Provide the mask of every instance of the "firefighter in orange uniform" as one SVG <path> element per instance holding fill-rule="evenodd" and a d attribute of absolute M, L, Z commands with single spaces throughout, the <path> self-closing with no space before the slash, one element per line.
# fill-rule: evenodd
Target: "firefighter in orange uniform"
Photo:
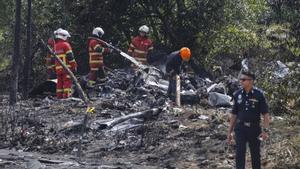
<path fill-rule="evenodd" d="M 52 79 L 56 79 L 55 66 L 55 58 L 48 52 L 45 61 L 46 59 L 47 74 L 47 78 L 48 80 Z M 51 49 L 54 49 L 54 46 L 55 42 L 53 38 L 49 38 L 47 44 Z"/>
<path fill-rule="evenodd" d="M 132 56 L 138 61 L 142 63 L 147 65 L 147 54 L 153 50 L 153 42 L 147 36 L 149 32 L 149 27 L 148 27 L 145 25 L 144 25 L 139 28 L 139 35 L 133 38 L 128 50 L 128 54 Z"/>
<path fill-rule="evenodd" d="M 88 40 L 89 55 L 89 59 L 90 71 L 88 77 L 88 82 L 87 86 L 91 88 L 93 88 L 97 81 L 101 82 L 100 83 L 100 84 L 104 84 L 106 80 L 106 77 L 104 67 L 104 58 L 107 54 L 111 52 L 111 49 L 107 48 L 100 38 L 104 35 L 104 32 L 102 28 L 98 27 L 97 27 L 93 30 L 91 38 L 90 36 Z"/>
<path fill-rule="evenodd" d="M 54 50 L 56 54 L 66 65 L 71 71 L 75 73 L 77 70 L 77 64 L 74 58 L 74 57 L 71 46 L 67 40 L 70 36 L 69 32 L 63 29 L 60 28 L 54 32 L 55 36 L 55 39 Z M 70 77 L 56 59 L 55 61 L 55 67 L 57 78 L 57 85 L 56 89 L 57 97 L 58 99 L 62 99 L 67 98 L 71 96 L 71 93 L 72 81 Z"/>

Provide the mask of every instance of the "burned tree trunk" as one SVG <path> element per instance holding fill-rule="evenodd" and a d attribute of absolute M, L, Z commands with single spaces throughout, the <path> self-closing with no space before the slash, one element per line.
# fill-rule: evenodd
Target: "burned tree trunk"
<path fill-rule="evenodd" d="M 14 54 L 12 60 L 11 74 L 10 85 L 10 99 L 9 101 L 10 105 L 14 105 L 17 101 L 18 80 L 18 78 L 19 74 L 18 74 L 20 58 L 20 35 L 21 17 L 21 0 L 16 0 L 16 6 L 15 21 L 14 40 Z"/>
<path fill-rule="evenodd" d="M 32 8 L 32 4 L 31 0 L 28 0 L 27 3 L 28 7 L 27 18 L 27 33 L 26 50 L 26 55 L 24 64 L 23 75 L 23 80 L 24 78 L 23 85 L 23 89 L 22 93 L 25 100 L 26 99 L 28 98 L 28 92 L 30 72 L 32 64 L 32 41 L 31 43 L 32 35 L 32 26 L 31 22 Z"/>

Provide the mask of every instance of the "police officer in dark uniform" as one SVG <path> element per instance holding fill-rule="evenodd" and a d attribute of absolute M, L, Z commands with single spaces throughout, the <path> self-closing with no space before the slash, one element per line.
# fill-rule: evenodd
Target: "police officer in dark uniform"
<path fill-rule="evenodd" d="M 227 139 L 228 143 L 232 144 L 232 133 L 234 128 L 236 143 L 236 169 L 245 169 L 245 161 L 246 147 L 246 143 L 248 143 L 250 149 L 252 165 L 252 169 L 261 169 L 260 154 L 260 142 L 266 140 L 268 137 L 268 133 L 269 121 L 270 117 L 268 111 L 268 106 L 264 95 L 262 91 L 254 87 L 255 76 L 252 72 L 241 72 L 240 81 L 241 85 L 243 88 L 235 92 L 233 97 L 234 103 L 232 113 L 230 119 L 230 124 Z M 261 129 L 260 120 L 263 115 L 263 129 Z"/>

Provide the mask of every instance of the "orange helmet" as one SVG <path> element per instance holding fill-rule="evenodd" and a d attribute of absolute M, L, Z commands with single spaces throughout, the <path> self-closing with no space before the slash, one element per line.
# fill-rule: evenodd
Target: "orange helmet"
<path fill-rule="evenodd" d="M 191 52 L 189 48 L 186 47 L 182 47 L 180 50 L 180 55 L 182 59 L 182 60 L 187 61 L 189 61 L 191 56 Z"/>

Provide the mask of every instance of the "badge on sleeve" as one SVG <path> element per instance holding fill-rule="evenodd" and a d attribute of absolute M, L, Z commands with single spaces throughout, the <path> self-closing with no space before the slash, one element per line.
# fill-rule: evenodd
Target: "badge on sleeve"
<path fill-rule="evenodd" d="M 238 97 L 237 103 L 240 104 L 242 103 L 242 97 L 241 93 Z"/>

